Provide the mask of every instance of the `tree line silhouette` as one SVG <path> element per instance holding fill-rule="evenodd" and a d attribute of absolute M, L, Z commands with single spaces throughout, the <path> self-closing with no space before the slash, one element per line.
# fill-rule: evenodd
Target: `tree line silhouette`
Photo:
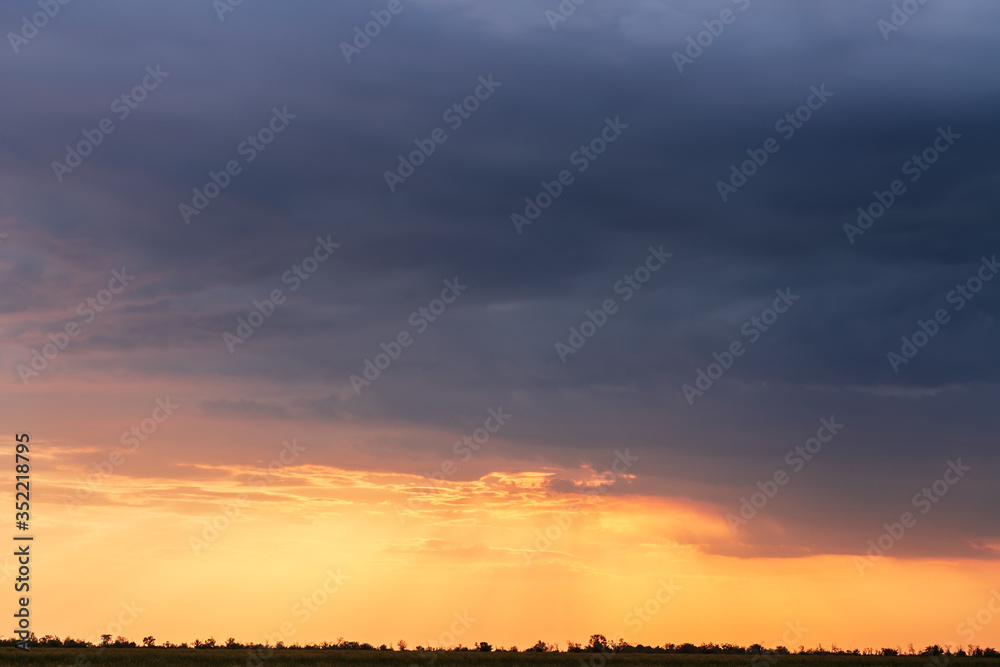
<path fill-rule="evenodd" d="M 624 640 L 610 641 L 602 634 L 593 634 L 586 644 L 569 641 L 565 652 L 709 654 L 750 655 L 848 655 L 985 657 L 1000 658 L 1000 652 L 993 648 L 976 646 L 959 647 L 930 645 L 919 651 L 910 644 L 906 652 L 899 647 L 893 648 L 842 649 L 833 644 L 828 650 L 819 645 L 815 648 L 800 647 L 795 652 L 781 645 L 769 650 L 759 643 L 747 646 L 707 643 L 696 645 L 689 643 L 676 644 L 668 643 L 658 646 L 631 644 Z M 131 648 L 251 650 L 305 650 L 406 651 L 409 645 L 403 640 L 396 641 L 395 648 L 384 643 L 377 647 L 367 642 L 348 641 L 341 637 L 335 642 L 285 644 L 279 641 L 275 645 L 256 643 L 243 643 L 230 636 L 225 642 L 219 642 L 213 637 L 176 644 L 168 641 L 158 644 L 153 636 L 145 636 L 139 644 L 123 636 L 101 635 L 100 643 L 69 637 L 62 638 L 48 634 L 38 638 L 31 632 L 29 644 L 36 647 L 71 648 Z M 459 652 L 466 651 L 491 652 L 560 652 L 558 646 L 540 640 L 530 648 L 520 649 L 516 646 L 495 648 L 487 642 L 480 642 L 468 647 L 461 644 L 449 648 L 416 646 L 416 652 L 435 651 Z M 18 640 L 12 637 L 0 640 L 0 646 L 14 646 Z"/>

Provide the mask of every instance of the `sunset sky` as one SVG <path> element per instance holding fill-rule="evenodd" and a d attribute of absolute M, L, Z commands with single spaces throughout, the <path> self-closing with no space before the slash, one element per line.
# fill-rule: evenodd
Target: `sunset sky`
<path fill-rule="evenodd" d="M 476 0 L 68 2 L 35 19 L 46 0 L 17 0 L 0 5 L 0 67 L 6 91 L 0 110 L 0 413 L 9 478 L 3 487 L 13 529 L 14 434 L 31 437 L 32 626 L 37 635 L 157 637 L 157 641 L 360 641 L 430 646 L 585 642 L 595 632 L 645 644 L 723 642 L 789 646 L 1000 645 L 1000 460 L 997 453 L 999 267 L 1000 5 L 990 1 L 815 0 Z M 0 557 L 5 609 L 14 607 L 15 558 Z"/>

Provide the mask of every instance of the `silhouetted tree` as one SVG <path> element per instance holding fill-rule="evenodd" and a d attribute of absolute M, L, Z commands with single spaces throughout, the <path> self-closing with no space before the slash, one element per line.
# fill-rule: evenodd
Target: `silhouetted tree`
<path fill-rule="evenodd" d="M 601 634 L 595 634 L 590 637 L 587 649 L 593 652 L 601 652 L 607 650 L 608 643 L 606 637 Z"/>

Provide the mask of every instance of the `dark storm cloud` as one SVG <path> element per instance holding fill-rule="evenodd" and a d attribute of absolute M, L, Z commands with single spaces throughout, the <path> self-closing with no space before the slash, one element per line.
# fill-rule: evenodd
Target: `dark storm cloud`
<path fill-rule="evenodd" d="M 886 42 L 875 23 L 892 13 L 892 2 L 768 3 L 625 2 L 590 0 L 553 31 L 543 14 L 558 2 L 412 2 L 348 65 L 339 47 L 380 3 L 244 3 L 220 22 L 210 2 L 69 4 L 18 53 L 4 52 L 0 67 L 11 89 L 0 134 L 8 238 L 1 249 L 9 266 L 1 309 L 16 319 L 17 345 L 26 353 L 123 263 L 141 276 L 103 323 L 65 353 L 84 369 L 135 368 L 147 373 L 239 377 L 289 386 L 287 405 L 220 397 L 203 408 L 219 418 L 394 419 L 458 429 L 474 426 L 485 408 L 502 404 L 519 415 L 504 434 L 523 444 L 517 455 L 598 465 L 622 442 L 644 452 L 645 493 L 691 496 L 729 508 L 823 417 L 835 414 L 850 426 L 802 476 L 800 486 L 766 508 L 771 519 L 796 526 L 787 548 L 839 549 L 871 531 L 858 518 L 891 516 L 949 457 L 975 460 L 976 473 L 935 511 L 951 520 L 955 538 L 921 544 L 921 552 L 960 552 L 961 537 L 989 538 L 995 456 L 990 452 L 1000 283 L 989 284 L 896 374 L 885 357 L 946 302 L 946 295 L 1000 249 L 997 227 L 998 57 L 992 46 L 1000 10 L 986 1 L 926 6 Z M 318 235 L 343 245 L 234 355 L 221 339 L 313 249 Z M 679 389 L 742 335 L 740 327 L 788 287 L 802 298 L 691 407 Z M 348 381 L 425 306 L 455 277 L 470 287 L 374 384 L 355 397 Z M 60 184 L 50 164 L 111 112 L 108 106 L 158 64 L 170 75 Z M 843 228 L 901 173 L 901 166 L 949 127 L 962 136 L 870 229 L 850 243 Z M 620 310 L 563 365 L 554 347 L 607 298 L 619 299 Z M 392 194 L 382 174 L 440 126 L 449 139 Z M 224 192 L 187 226 L 177 209 L 233 158 L 243 165 Z M 716 184 L 771 136 L 782 148 L 725 203 Z M 510 218 L 565 168 L 576 181 L 520 235 Z M 727 7 L 736 21 L 679 74 L 673 55 Z M 252 163 L 244 163 L 237 146 L 283 108 L 296 117 Z M 674 255 L 627 304 L 614 286 L 661 246 Z M 441 114 L 491 75 L 502 85 L 455 131 Z M 570 155 L 599 135 L 610 117 L 629 126 L 585 172 L 577 173 Z M 834 94 L 788 139 L 774 125 L 821 85 Z M 0 8 L 0 25 L 14 29 L 35 6 L 21 1 Z M 328 395 L 295 395 L 296 383 L 323 384 Z M 88 352 L 122 352 L 93 361 Z"/>

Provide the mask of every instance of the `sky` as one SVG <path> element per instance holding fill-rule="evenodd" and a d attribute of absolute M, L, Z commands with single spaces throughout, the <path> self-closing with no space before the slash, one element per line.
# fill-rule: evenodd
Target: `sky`
<path fill-rule="evenodd" d="M 984 0 L 921 3 L 878 0 L 410 0 L 336 3 L 199 0 L 76 3 L 15 1 L 0 6 L 0 70 L 7 85 L 0 128 L 0 410 L 11 469 L 18 433 L 30 436 L 33 631 L 93 638 L 105 633 L 179 642 L 208 637 L 291 643 L 345 639 L 430 646 L 585 642 L 593 632 L 646 644 L 705 642 L 800 646 L 1000 645 L 1000 580 L 996 430 L 999 231 L 997 4 Z M 13 583 L 14 559 L 5 558 L 0 579 Z"/>

